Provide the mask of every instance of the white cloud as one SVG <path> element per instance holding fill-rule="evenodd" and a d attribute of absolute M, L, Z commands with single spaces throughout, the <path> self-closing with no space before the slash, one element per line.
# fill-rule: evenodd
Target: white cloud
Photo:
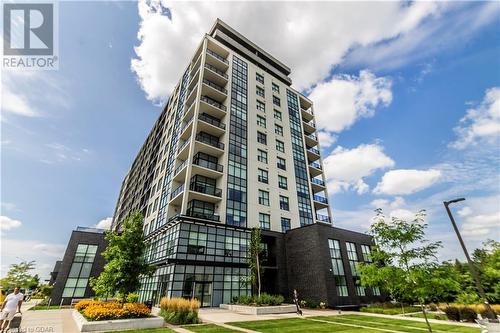
<path fill-rule="evenodd" d="M 0 215 L 0 230 L 7 231 L 20 227 L 22 224 L 22 222 L 2 215 L 1 217 Z"/>
<path fill-rule="evenodd" d="M 96 228 L 109 230 L 111 227 L 112 222 L 113 218 L 111 217 L 107 217 L 107 218 L 100 220 L 94 227 Z"/>
<path fill-rule="evenodd" d="M 1 243 L 2 261 L 0 276 L 5 276 L 7 270 L 10 265 L 22 261 L 35 261 L 35 269 L 33 273 L 39 274 L 42 280 L 48 278 L 51 270 L 54 266 L 56 260 L 61 260 L 64 254 L 65 246 L 66 245 L 54 243 L 43 243 L 36 240 L 16 239 L 11 239 L 3 238 Z"/>
<path fill-rule="evenodd" d="M 18 92 L 16 93 L 13 92 L 8 85 L 4 85 L 2 91 L 2 101 L 1 105 L 2 113 L 5 112 L 28 117 L 33 117 L 37 115 L 37 113 L 34 108 L 30 103 L 27 97 L 21 93 Z"/>
<path fill-rule="evenodd" d="M 374 3 L 316 2 L 171 2 L 155 0 L 139 2 L 138 7 L 141 20 L 138 34 L 139 44 L 135 49 L 137 58 L 132 60 L 131 69 L 136 75 L 149 100 L 162 101 L 166 99 L 188 63 L 186 60 L 194 53 L 196 47 L 217 18 L 219 17 L 293 69 L 292 78 L 295 86 L 300 90 L 308 89 L 315 84 L 326 79 L 334 66 L 342 62 L 349 50 L 384 41 L 390 44 L 409 32 L 417 28 L 427 19 L 438 20 L 438 14 L 448 8 L 446 4 L 431 2 L 416 2 L 405 4 L 394 2 Z M 255 24 L 255 17 L 259 17 L 259 24 Z M 315 59 L 311 63 L 312 53 Z"/>
<path fill-rule="evenodd" d="M 330 81 L 318 84 L 311 92 L 309 96 L 315 103 L 315 111 L 318 127 L 327 131 L 335 132 L 339 132 L 352 126 L 354 122 L 360 118 L 373 116 L 376 107 L 389 105 L 392 100 L 392 95 L 391 88 L 392 82 L 389 78 L 383 77 L 378 77 L 366 70 L 360 71 L 358 77 L 347 75 L 338 75 L 333 77 Z"/>
<path fill-rule="evenodd" d="M 332 146 L 336 141 L 338 137 L 329 132 L 323 131 L 319 131 L 317 132 L 320 145 L 322 149 L 328 148 Z"/>
<path fill-rule="evenodd" d="M 369 187 L 363 180 L 363 178 L 371 175 L 376 171 L 394 166 L 394 161 L 383 152 L 383 147 L 377 144 L 362 144 L 355 148 L 351 149 L 347 149 L 340 146 L 333 150 L 329 156 L 324 159 L 325 174 L 328 180 L 329 192 L 334 193 L 344 190 L 354 189 L 360 194 L 366 192 Z"/>
<path fill-rule="evenodd" d="M 475 108 L 468 109 L 465 116 L 460 121 L 460 125 L 454 129 L 458 136 L 458 139 L 450 144 L 451 147 L 458 149 L 463 149 L 469 146 L 477 144 L 484 140 L 494 142 L 500 135 L 500 87 L 494 87 L 486 91 L 483 101 Z"/>
<path fill-rule="evenodd" d="M 374 190 L 374 193 L 380 194 L 397 195 L 405 195 L 414 193 L 420 191 L 429 187 L 436 183 L 441 178 L 441 171 L 434 169 L 425 170 L 405 169 L 400 169 L 398 170 L 393 170 L 386 172 Z"/>
<path fill-rule="evenodd" d="M 475 215 L 468 217 L 462 227 L 462 231 L 463 235 L 475 238 L 477 237 L 498 239 L 499 235 L 500 236 L 498 231 L 500 227 L 500 212 L 484 215 Z"/>
<path fill-rule="evenodd" d="M 464 217 L 466 217 L 472 214 L 472 209 L 469 207 L 467 206 L 463 208 L 458 211 L 459 216 Z"/>

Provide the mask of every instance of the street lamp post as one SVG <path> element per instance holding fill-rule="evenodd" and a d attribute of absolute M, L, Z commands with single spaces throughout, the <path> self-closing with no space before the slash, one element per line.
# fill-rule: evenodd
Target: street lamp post
<path fill-rule="evenodd" d="M 452 200 L 443 202 L 451 222 L 456 234 L 464 253 L 468 263 L 469 268 L 474 279 L 475 283 L 480 295 L 483 300 L 487 310 L 489 319 L 496 321 L 498 321 L 486 297 L 486 295 L 480 281 L 479 276 L 470 257 L 464 242 L 462 238 L 453 216 L 449 207 L 450 203 L 451 204 L 466 200 L 464 198 L 460 198 Z"/>

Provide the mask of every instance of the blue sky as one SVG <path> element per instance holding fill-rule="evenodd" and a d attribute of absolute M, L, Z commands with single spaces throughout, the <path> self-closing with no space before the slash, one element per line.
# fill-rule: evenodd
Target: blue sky
<path fill-rule="evenodd" d="M 92 226 L 112 216 L 121 181 L 160 111 L 160 106 L 167 97 L 196 46 L 218 16 L 291 67 L 294 85 L 313 98 L 322 134 L 322 148 L 336 226 L 366 232 L 375 207 L 383 207 L 387 215 L 405 217 L 421 209 L 427 209 L 430 238 L 443 240 L 445 246 L 440 253 L 440 260 L 461 256 L 442 206 L 442 201 L 464 195 L 468 200 L 457 208 L 456 214 L 468 244 L 473 248 L 487 238 L 499 239 L 500 213 L 499 139 L 500 129 L 500 35 L 500 3 L 318 3 L 306 6 L 302 3 L 161 3 L 149 2 L 63 2 L 59 4 L 59 70 L 30 72 L 2 71 L 1 166 L 1 200 L 2 276 L 9 265 L 22 259 L 37 260 L 39 273 L 46 275 L 63 252 L 71 230 L 78 226 Z"/>

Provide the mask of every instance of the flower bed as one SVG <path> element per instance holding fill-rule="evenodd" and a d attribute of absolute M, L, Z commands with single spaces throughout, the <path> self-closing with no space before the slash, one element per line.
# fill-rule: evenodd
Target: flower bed
<path fill-rule="evenodd" d="M 232 303 L 239 305 L 262 306 L 276 306 L 281 305 L 284 301 L 284 297 L 280 295 L 271 295 L 263 293 L 259 296 L 255 296 L 243 295 L 239 297 L 234 299 Z"/>
<path fill-rule="evenodd" d="M 120 319 L 145 318 L 150 316 L 150 309 L 142 303 L 130 303 L 108 302 L 88 300 L 82 300 L 75 305 L 75 309 L 81 313 L 88 321 L 96 321 Z"/>

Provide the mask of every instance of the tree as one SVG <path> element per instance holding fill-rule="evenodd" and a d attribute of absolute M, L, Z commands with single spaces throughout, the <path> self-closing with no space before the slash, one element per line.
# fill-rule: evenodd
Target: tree
<path fill-rule="evenodd" d="M 137 291 L 140 285 L 140 280 L 141 276 L 150 276 L 154 271 L 154 266 L 147 264 L 144 259 L 145 245 L 143 234 L 143 215 L 139 212 L 133 212 L 124 221 L 120 232 L 111 231 L 106 234 L 106 238 L 108 245 L 106 249 L 102 254 L 107 262 L 103 271 L 97 279 L 91 279 L 91 285 L 97 295 L 103 297 L 110 297 L 117 296 L 122 300 L 130 293 Z"/>
<path fill-rule="evenodd" d="M 250 282 L 252 286 L 253 291 L 257 290 L 257 294 L 260 298 L 261 290 L 261 282 L 262 270 L 260 266 L 260 262 L 259 257 L 262 251 L 261 238 L 261 231 L 259 227 L 252 228 L 251 233 L 249 248 L 248 258 L 248 262 L 250 270 Z"/>
<path fill-rule="evenodd" d="M 32 275 L 28 273 L 35 269 L 35 261 L 23 261 L 18 264 L 14 264 L 10 265 L 9 271 L 7 273 L 6 277 L 1 279 L 0 282 L 3 288 L 12 289 L 18 286 L 25 288 L 34 288 L 38 285 L 39 281 L 38 275 Z"/>
<path fill-rule="evenodd" d="M 393 298 L 401 302 L 418 300 L 422 306 L 422 311 L 430 333 L 432 329 L 427 319 L 424 304 L 430 300 L 435 291 L 433 287 L 441 289 L 452 286 L 452 281 L 447 281 L 441 285 L 436 269 L 436 250 L 441 246 L 440 242 L 430 242 L 424 238 L 427 225 L 424 221 L 425 211 L 418 212 L 412 221 L 407 221 L 394 216 L 389 222 L 380 209 L 376 209 L 377 214 L 371 228 L 371 232 L 376 244 L 371 254 L 373 262 L 360 264 L 361 282 L 363 286 L 378 287 L 388 291 Z"/>

